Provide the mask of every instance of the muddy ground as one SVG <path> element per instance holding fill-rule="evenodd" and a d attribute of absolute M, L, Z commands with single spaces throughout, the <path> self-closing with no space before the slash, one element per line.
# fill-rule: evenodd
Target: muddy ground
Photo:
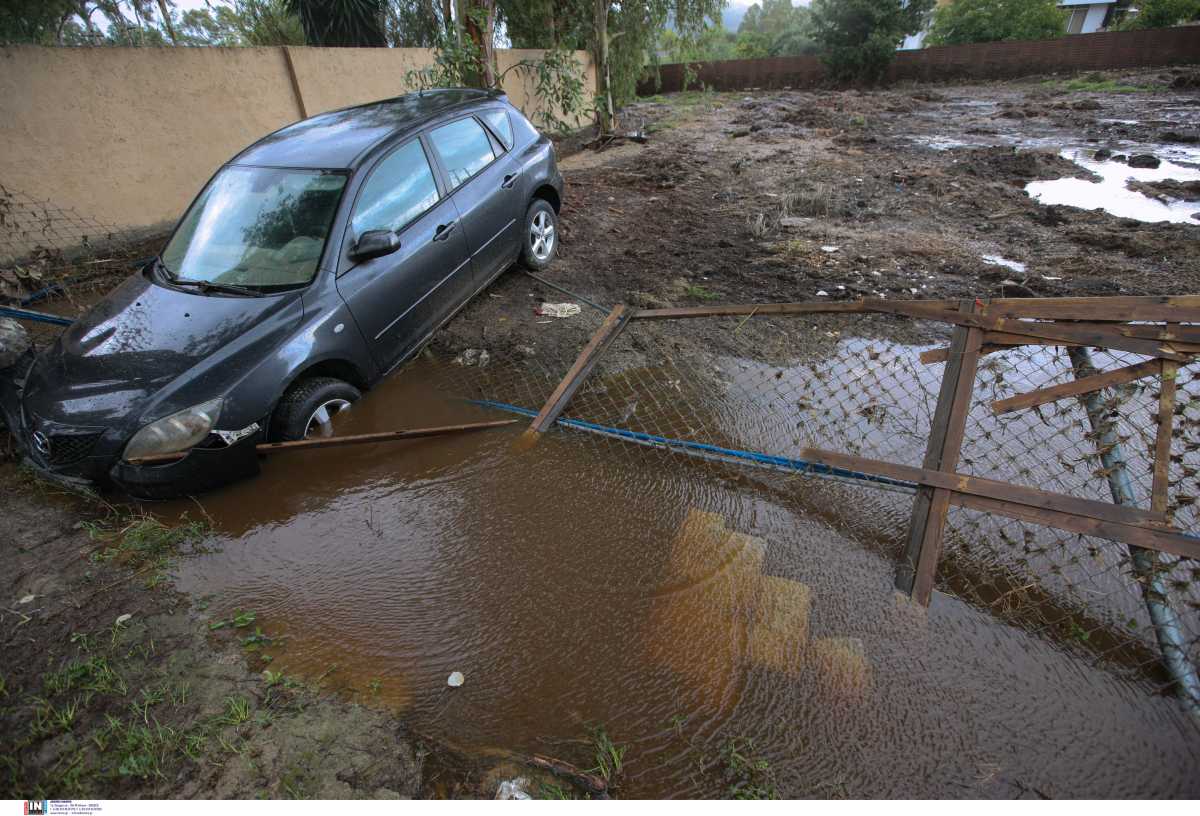
<path fill-rule="evenodd" d="M 874 91 L 695 92 L 645 100 L 624 111 L 623 123 L 650 131 L 649 144 L 625 143 L 563 156 L 561 163 L 568 181 L 559 258 L 546 277 L 598 303 L 654 307 L 823 298 L 1146 294 L 1200 292 L 1200 224 L 1149 224 L 1073 208 L 1041 206 L 1023 191 L 1027 182 L 1088 174 L 1059 155 L 1059 147 L 1084 144 L 1128 152 L 1128 144 L 1188 144 L 1199 138 L 1200 98 L 1192 69 L 1171 69 L 972 85 L 910 86 Z M 6 511 L 0 515 L 0 540 L 6 542 L 0 634 L 7 665 L 0 670 L 0 785 L 8 797 L 376 797 L 493 794 L 499 779 L 521 768 L 469 760 L 411 733 L 395 715 L 274 673 L 255 647 L 265 636 L 252 621 L 214 618 L 202 598 L 187 598 L 170 588 L 169 561 L 205 544 L 205 523 L 199 507 L 192 527 L 161 529 L 126 507 L 62 495 L 32 479 L 11 460 L 0 467 Z M 572 358 L 597 323 L 593 315 L 561 321 L 552 335 L 532 310 L 537 303 L 570 299 L 512 271 L 470 305 L 434 339 L 435 353 L 487 348 L 493 357 Z M 90 299 L 46 301 L 41 307 L 72 315 Z M 1196 195 L 1194 186 L 1165 184 L 1152 192 L 1181 199 Z M 984 254 L 1026 263 L 1025 273 L 984 263 Z M 895 337 L 911 330 L 903 322 L 878 319 L 878 331 Z M 709 342 L 699 329 L 680 344 Z"/>
<path fill-rule="evenodd" d="M 915 85 L 872 91 L 689 92 L 644 100 L 624 111 L 622 125 L 650 131 L 649 144 L 626 143 L 567 156 L 561 162 L 568 183 L 559 260 L 546 277 L 604 306 L 623 302 L 648 308 L 726 303 L 869 297 L 928 298 L 1154 294 L 1200 292 L 1200 220 L 1192 224 L 1144 223 L 1078 208 L 1039 205 L 1023 189 L 1030 181 L 1090 176 L 1086 170 L 1058 154 L 1066 146 L 1111 147 L 1117 156 L 1161 148 L 1200 142 L 1200 98 L 1191 69 L 1175 68 L 967 85 Z M 532 303 L 566 299 L 518 274 L 503 277 L 440 334 L 438 344 L 451 352 L 471 346 L 528 352 L 545 333 L 532 315 Z M 1197 191 L 1166 183 L 1156 192 L 1199 201 Z M 1023 273 L 984 262 L 987 254 L 1027 264 Z M 885 334 L 904 334 L 903 323 L 881 321 Z"/>

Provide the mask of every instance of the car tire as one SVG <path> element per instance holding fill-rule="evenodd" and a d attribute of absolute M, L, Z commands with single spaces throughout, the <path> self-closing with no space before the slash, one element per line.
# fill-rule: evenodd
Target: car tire
<path fill-rule="evenodd" d="M 532 201 L 526 213 L 522 235 L 521 263 L 526 268 L 535 271 L 543 270 L 550 266 L 555 256 L 558 245 L 558 225 L 557 216 L 552 205 L 548 201 L 539 198 Z"/>
<path fill-rule="evenodd" d="M 331 417 L 347 408 L 361 397 L 361 392 L 351 384 L 335 378 L 325 377 L 311 377 L 294 383 L 280 400 L 272 417 L 270 438 L 274 441 L 292 441 L 317 436 L 332 436 Z"/>

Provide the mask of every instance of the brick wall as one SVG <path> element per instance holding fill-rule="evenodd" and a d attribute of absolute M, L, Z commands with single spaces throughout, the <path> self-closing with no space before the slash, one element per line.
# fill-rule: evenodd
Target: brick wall
<path fill-rule="evenodd" d="M 920 50 L 899 52 L 887 75 L 887 80 L 993 79 L 1062 71 L 1092 70 L 1200 63 L 1200 26 L 1184 26 L 1175 28 L 1065 36 L 1054 40 L 1004 42 L 924 48 Z M 690 63 L 694 76 L 689 87 L 697 90 L 701 83 L 717 90 L 814 86 L 824 82 L 825 71 L 818 57 L 806 56 Z M 653 80 L 639 84 L 638 93 L 644 95 L 682 90 L 685 66 L 679 63 L 661 66 L 662 87 L 657 89 Z"/>

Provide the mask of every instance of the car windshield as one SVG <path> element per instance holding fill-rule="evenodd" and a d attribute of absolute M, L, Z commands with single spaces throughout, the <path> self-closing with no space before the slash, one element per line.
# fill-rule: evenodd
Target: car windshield
<path fill-rule="evenodd" d="M 161 256 L 167 275 L 173 280 L 253 287 L 287 287 L 308 283 L 314 277 L 346 179 L 345 174 L 329 171 L 230 166 L 219 173 L 190 208 Z"/>

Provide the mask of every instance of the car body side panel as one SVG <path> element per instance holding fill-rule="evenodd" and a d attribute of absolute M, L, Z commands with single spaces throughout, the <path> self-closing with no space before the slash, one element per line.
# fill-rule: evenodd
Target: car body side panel
<path fill-rule="evenodd" d="M 352 312 L 378 366 L 385 369 L 400 357 L 466 293 L 463 289 L 470 279 L 469 255 L 454 201 L 443 199 L 400 234 L 400 249 L 389 255 L 368 260 L 353 267 L 337 278 L 337 288 Z"/>
<path fill-rule="evenodd" d="M 512 151 L 505 151 L 454 191 L 451 196 L 457 205 L 472 259 L 472 279 L 475 284 L 462 294 L 467 295 L 508 266 L 517 255 L 524 212 L 524 201 L 519 183 L 521 171 L 513 160 Z"/>

